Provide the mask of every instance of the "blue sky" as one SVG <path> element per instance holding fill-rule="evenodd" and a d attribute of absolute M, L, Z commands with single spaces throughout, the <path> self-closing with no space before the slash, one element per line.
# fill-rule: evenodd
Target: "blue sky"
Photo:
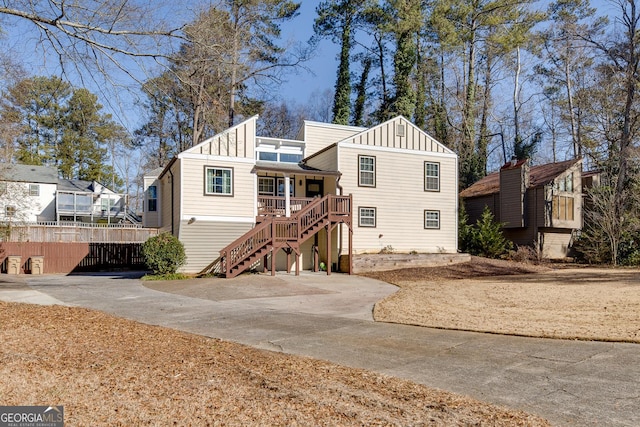
<path fill-rule="evenodd" d="M 284 100 L 290 100 L 300 104 L 306 104 L 313 93 L 320 93 L 327 89 L 332 89 L 336 79 L 338 47 L 329 40 L 325 39 L 320 42 L 313 57 L 305 66 L 311 71 L 302 70 L 288 75 L 278 94 Z M 38 46 L 33 25 L 24 21 L 4 19 L 0 24 L 6 35 L 0 41 L 0 49 L 8 51 L 25 63 L 27 70 L 33 75 L 52 75 L 60 72 L 56 56 L 42 50 L 43 46 Z M 100 96 L 100 101 L 105 107 L 105 111 L 111 112 L 115 119 L 130 129 L 136 128 L 140 121 L 138 112 L 141 108 L 135 104 L 135 94 L 120 88 L 115 88 L 104 85 L 101 89 L 99 81 L 92 82 L 90 77 L 83 82 L 89 89 Z M 317 1 L 301 1 L 300 15 L 290 21 L 282 24 L 282 43 L 291 42 L 305 43 L 313 35 L 313 25 Z M 174 21 L 191 20 L 195 15 L 194 10 L 198 4 L 208 3 L 208 0 L 196 0 L 195 2 L 185 4 L 179 15 L 172 15 Z M 616 10 L 609 0 L 592 0 L 592 5 L 603 11 L 610 13 Z M 113 77 L 131 88 L 139 86 L 130 79 Z M 82 86 L 82 82 L 70 73 L 69 78 L 74 85 Z M 141 72 L 138 76 L 142 81 L 146 78 Z M 540 2 L 541 8 L 547 2 Z M 46 44 L 45 49 L 51 49 Z"/>
<path fill-rule="evenodd" d="M 22 62 L 30 75 L 60 75 L 59 61 L 48 44 L 40 45 L 38 42 L 39 34 L 31 23 L 24 20 L 5 18 L 0 24 L 5 36 L 0 39 L 0 48 Z M 311 59 L 305 66 L 311 71 L 303 70 L 287 74 L 286 81 L 279 90 L 279 97 L 285 100 L 292 100 L 299 104 L 306 104 L 313 92 L 320 92 L 334 87 L 337 64 L 337 47 L 328 40 L 322 40 Z M 113 87 L 98 80 L 92 81 L 91 73 L 84 73 L 83 80 L 68 66 L 68 79 L 76 86 L 85 86 L 94 93 L 98 94 L 106 112 L 112 113 L 115 119 L 131 130 L 140 124 L 139 108 L 136 104 L 136 95 L 129 90 L 139 85 L 125 75 L 117 76 L 114 71 L 112 77 L 122 86 L 128 86 L 129 91 L 122 87 Z M 317 1 L 304 1 L 301 6 L 299 16 L 288 22 L 282 23 L 282 43 L 293 42 L 306 43 L 313 34 L 313 23 Z M 191 20 L 195 15 L 192 2 L 191 7 L 182 8 L 183 13 L 177 20 Z M 144 72 L 136 73 L 137 78 L 144 80 Z"/>

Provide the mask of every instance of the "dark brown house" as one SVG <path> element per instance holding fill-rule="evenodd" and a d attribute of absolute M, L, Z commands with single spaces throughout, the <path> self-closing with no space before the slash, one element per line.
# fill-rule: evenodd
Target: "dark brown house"
<path fill-rule="evenodd" d="M 575 159 L 566 161 L 534 166 L 530 166 L 528 160 L 513 161 L 506 164 L 497 172 L 488 175 L 460 193 L 471 223 L 475 223 L 480 216 L 485 206 L 489 207 L 497 221 L 504 223 L 503 229 L 505 236 L 517 245 L 527 245 L 541 248 L 543 257 L 552 258 L 562 258 L 568 256 L 575 234 L 582 226 L 582 159 Z"/>

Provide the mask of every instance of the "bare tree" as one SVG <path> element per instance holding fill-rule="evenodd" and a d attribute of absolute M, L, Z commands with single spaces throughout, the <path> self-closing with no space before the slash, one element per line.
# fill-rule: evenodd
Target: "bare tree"
<path fill-rule="evenodd" d="M 31 23 L 38 34 L 38 42 L 43 46 L 47 46 L 56 53 L 63 67 L 95 65 L 101 69 L 110 63 L 131 76 L 130 64 L 124 62 L 122 58 L 149 58 L 156 59 L 166 56 L 168 51 L 167 38 L 182 38 L 182 27 L 172 28 L 162 21 L 157 11 L 166 5 L 156 1 L 147 3 L 124 0 L 17 0 L 4 3 L 0 8 L 0 14 L 6 19 L 5 32 L 16 20 Z"/>

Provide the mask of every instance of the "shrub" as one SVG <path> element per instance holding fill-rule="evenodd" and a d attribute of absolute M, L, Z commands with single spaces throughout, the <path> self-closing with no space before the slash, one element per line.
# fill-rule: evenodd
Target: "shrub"
<path fill-rule="evenodd" d="M 142 251 L 147 267 L 155 274 L 161 275 L 174 274 L 185 263 L 186 259 L 183 244 L 176 237 L 169 233 L 162 233 L 158 235 L 150 238 L 142 245 Z"/>
<path fill-rule="evenodd" d="M 502 231 L 502 224 L 496 221 L 489 208 L 486 205 L 482 214 L 474 226 L 470 226 L 461 224 L 459 240 L 461 249 L 473 255 L 491 258 L 498 258 L 507 253 L 513 246 L 512 242 L 505 238 Z M 467 215 L 464 215 L 461 220 L 465 219 Z"/>

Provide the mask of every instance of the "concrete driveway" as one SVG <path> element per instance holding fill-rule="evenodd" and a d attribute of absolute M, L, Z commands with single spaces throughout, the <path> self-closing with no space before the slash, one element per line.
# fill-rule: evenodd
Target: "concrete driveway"
<path fill-rule="evenodd" d="M 18 279 L 0 275 L 0 299 L 39 303 L 60 303 L 96 309 L 134 320 L 242 343 L 256 347 L 317 358 L 404 378 L 433 387 L 468 395 L 487 402 L 527 411 L 546 418 L 556 425 L 640 426 L 640 346 L 636 344 L 570 341 L 515 337 L 377 323 L 372 321 L 371 310 L 374 302 L 397 290 L 394 286 L 356 276 L 305 273 L 299 276 L 288 275 L 268 276 L 247 274 L 232 280 L 216 279 L 146 284 L 157 289 L 144 286 L 134 275 L 70 275 L 23 276 Z"/>

